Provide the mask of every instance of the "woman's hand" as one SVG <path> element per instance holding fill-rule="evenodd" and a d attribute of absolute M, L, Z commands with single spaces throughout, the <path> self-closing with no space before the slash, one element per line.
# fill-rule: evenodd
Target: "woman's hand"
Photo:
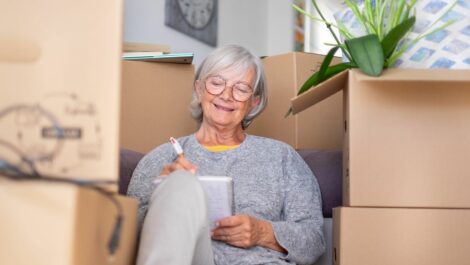
<path fill-rule="evenodd" d="M 173 163 L 165 165 L 162 170 L 160 174 L 160 176 L 164 176 L 168 175 L 174 171 L 178 170 L 179 169 L 186 170 L 192 173 L 193 174 L 195 174 L 198 167 L 188 161 L 184 156 L 179 156 Z"/>
<path fill-rule="evenodd" d="M 212 237 L 214 240 L 218 240 L 237 247 L 245 248 L 249 248 L 257 245 L 269 248 L 283 253 L 287 253 L 285 249 L 281 246 L 280 246 L 275 238 L 271 223 L 263 220 L 259 220 L 253 217 L 246 215 L 237 215 L 225 218 L 217 222 L 217 227 L 212 230 Z"/>

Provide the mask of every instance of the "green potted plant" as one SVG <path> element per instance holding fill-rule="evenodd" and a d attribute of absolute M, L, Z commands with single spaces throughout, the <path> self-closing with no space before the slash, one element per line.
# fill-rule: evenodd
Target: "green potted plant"
<path fill-rule="evenodd" d="M 367 35 L 356 37 L 341 23 L 337 25 L 325 20 L 324 16 L 319 7 L 316 0 L 312 0 L 313 6 L 318 13 L 319 17 L 310 14 L 298 6 L 293 4 L 295 9 L 313 20 L 323 22 L 332 34 L 336 42 L 326 55 L 319 70 L 307 79 L 307 81 L 300 88 L 297 95 L 304 93 L 313 87 L 343 71 L 353 68 L 358 68 L 367 75 L 375 76 L 379 76 L 385 68 L 391 67 L 402 54 L 411 46 L 423 38 L 445 28 L 455 22 L 449 21 L 438 27 L 435 27 L 437 20 L 433 23 L 420 35 L 416 38 L 406 43 L 403 43 L 404 38 L 413 27 L 416 21 L 415 12 L 415 7 L 417 0 L 364 0 L 362 11 L 358 1 L 344 0 L 348 7 L 353 11 L 354 15 L 365 31 Z M 330 65 L 333 57 L 340 48 L 349 62 L 334 65 Z M 340 40 L 331 27 L 337 28 L 344 42 Z M 458 1 L 454 1 L 444 14 L 456 5 Z M 286 115 L 286 117 L 293 111 L 290 108 Z"/>

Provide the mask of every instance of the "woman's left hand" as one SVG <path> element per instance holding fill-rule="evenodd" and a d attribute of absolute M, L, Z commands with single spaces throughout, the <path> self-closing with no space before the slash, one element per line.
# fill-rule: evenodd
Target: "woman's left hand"
<path fill-rule="evenodd" d="M 270 248 L 284 253 L 287 251 L 280 246 L 275 238 L 271 223 L 263 220 L 259 220 L 251 216 L 245 215 L 235 215 L 223 219 L 217 222 L 217 227 L 212 230 L 212 237 L 214 240 L 218 240 L 237 247 L 245 248 L 249 248 L 257 245 Z"/>

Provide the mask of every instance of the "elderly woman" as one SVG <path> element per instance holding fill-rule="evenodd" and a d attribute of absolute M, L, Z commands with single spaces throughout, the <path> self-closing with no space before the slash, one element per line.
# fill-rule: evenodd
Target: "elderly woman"
<path fill-rule="evenodd" d="M 234 45 L 228 45 L 217 49 L 207 57 L 197 71 L 191 106 L 193 116 L 198 122 L 199 128 L 194 134 L 178 139 L 184 151 L 184 157 L 178 157 L 169 143 L 159 146 L 144 157 L 136 169 L 130 183 L 128 194 L 140 200 L 139 216 L 142 227 L 138 259 L 139 264 L 312 264 L 324 251 L 323 222 L 320 191 L 316 180 L 309 168 L 293 148 L 283 142 L 246 134 L 244 130 L 265 107 L 267 99 L 263 68 L 260 60 L 244 48 Z M 234 215 L 218 221 L 215 229 L 209 230 L 205 193 L 195 175 L 232 176 L 234 188 Z M 156 190 L 152 182 L 156 176 L 167 176 Z"/>

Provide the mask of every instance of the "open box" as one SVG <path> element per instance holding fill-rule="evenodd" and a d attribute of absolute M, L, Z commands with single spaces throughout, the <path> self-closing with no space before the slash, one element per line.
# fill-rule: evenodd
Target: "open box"
<path fill-rule="evenodd" d="M 345 206 L 414 207 L 470 208 L 470 194 L 468 190 L 470 183 L 470 164 L 468 160 L 470 156 L 470 70 L 426 70 L 392 69 L 385 70 L 380 77 L 368 76 L 355 69 L 343 72 L 301 95 L 292 99 L 291 104 L 294 113 L 298 113 L 343 89 L 344 130 L 343 163 L 343 202 Z"/>

